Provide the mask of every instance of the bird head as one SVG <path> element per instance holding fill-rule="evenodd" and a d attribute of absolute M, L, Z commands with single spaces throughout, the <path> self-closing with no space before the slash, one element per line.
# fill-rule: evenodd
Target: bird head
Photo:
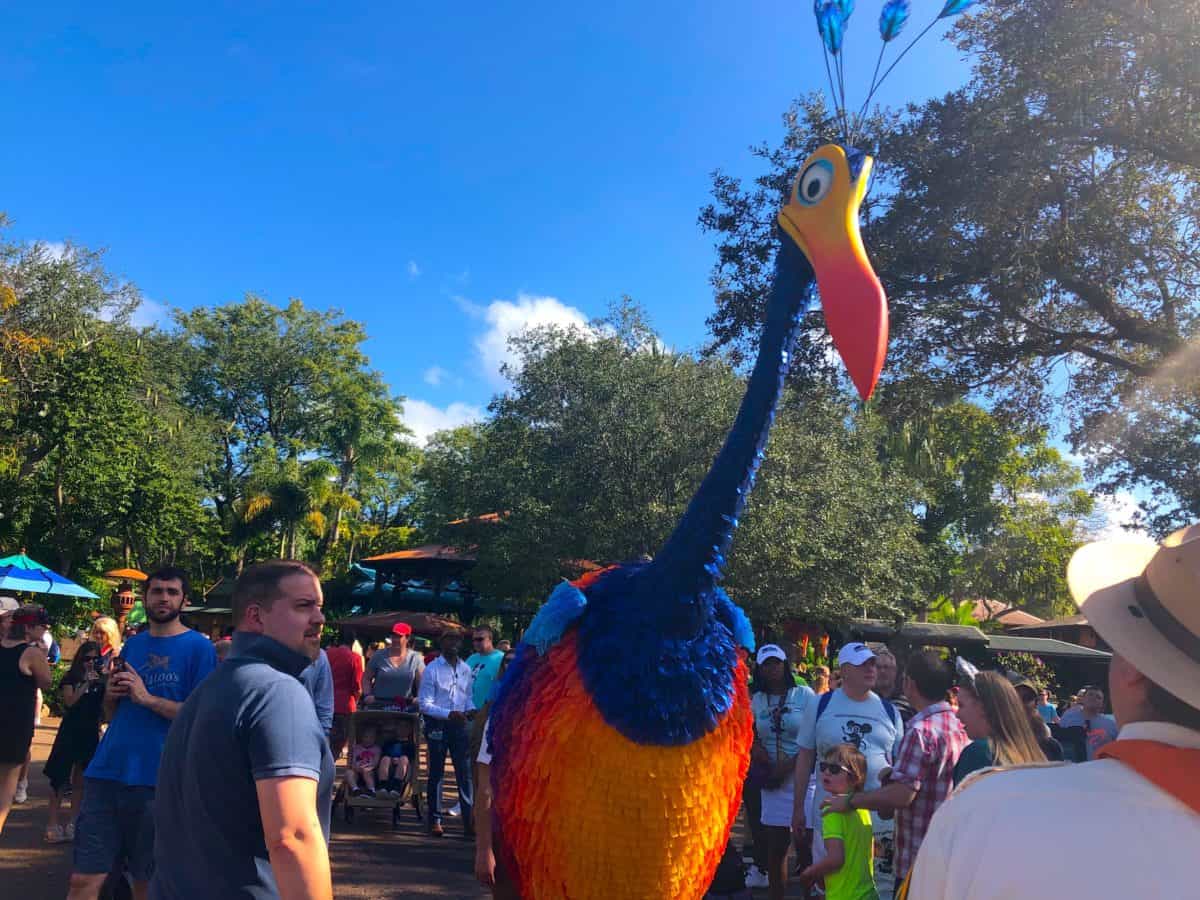
<path fill-rule="evenodd" d="M 778 218 L 779 226 L 806 256 L 815 274 L 825 320 L 835 346 L 863 400 L 870 397 L 885 359 L 888 330 L 888 317 L 885 292 L 868 259 L 859 230 L 859 207 L 868 189 L 873 160 L 863 152 L 828 143 L 815 151 L 806 161 Z"/>

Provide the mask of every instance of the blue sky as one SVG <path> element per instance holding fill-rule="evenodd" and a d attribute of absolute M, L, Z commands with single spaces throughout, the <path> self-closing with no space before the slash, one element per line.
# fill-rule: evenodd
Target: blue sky
<path fill-rule="evenodd" d="M 7 137 L 0 141 L 0 205 L 15 221 L 14 238 L 107 247 L 109 268 L 139 285 L 149 301 L 142 318 L 162 316 L 164 308 L 225 303 L 253 290 L 280 304 L 293 295 L 318 308 L 338 307 L 368 325 L 372 361 L 409 401 L 409 421 L 421 432 L 478 414 L 496 388 L 506 334 L 532 320 L 582 321 L 625 293 L 644 304 L 669 344 L 699 346 L 710 310 L 711 243 L 695 225 L 715 168 L 754 175 L 748 145 L 781 136 L 780 116 L 794 96 L 825 83 L 819 47 L 808 2 L 612 2 L 599 6 L 530 1 L 423 8 L 413 4 L 350 4 L 334 12 L 325 4 L 23 4 L 6 12 L 0 69 Z M 950 43 L 930 39 L 897 72 L 880 97 L 891 104 L 942 92 L 964 82 L 969 70 Z M 878 43 L 874 23 L 882 0 L 863 0 L 848 33 L 853 95 L 861 98 Z"/>

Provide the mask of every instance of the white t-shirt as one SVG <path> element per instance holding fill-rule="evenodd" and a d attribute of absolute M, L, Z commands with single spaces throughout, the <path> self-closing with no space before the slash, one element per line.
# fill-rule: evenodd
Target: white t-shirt
<path fill-rule="evenodd" d="M 1079 765 L 1054 764 L 974 774 L 958 788 L 933 817 L 914 866 L 909 896 L 923 900 L 1060 900 L 1064 898 L 1183 898 L 1197 896 L 1196 857 L 1200 842 L 1200 815 L 1114 758 Z M 1120 739 L 1155 741 L 1200 750 L 1200 733 L 1163 722 L 1130 723 L 1121 730 Z M 1094 861 L 1087 865 L 1071 865 L 1080 858 Z"/>
<path fill-rule="evenodd" d="M 774 695 L 763 692 L 756 692 L 750 697 L 757 738 L 765 749 L 772 762 L 783 756 L 794 756 L 798 749 L 797 740 L 804 718 L 805 711 L 816 702 L 814 692 L 806 686 L 793 686 L 783 695 Z"/>
<path fill-rule="evenodd" d="M 890 767 L 898 752 L 903 733 L 903 724 L 898 711 L 893 706 L 890 718 L 881 699 L 872 692 L 862 701 L 851 700 L 841 689 L 836 689 L 818 719 L 821 696 L 807 704 L 800 729 L 798 742 L 801 748 L 817 750 L 814 765 L 822 760 L 825 753 L 838 744 L 848 743 L 857 747 L 866 757 L 867 766 L 866 791 L 880 788 L 879 773 L 886 767 Z M 813 810 L 818 810 L 825 795 L 818 777 Z"/>

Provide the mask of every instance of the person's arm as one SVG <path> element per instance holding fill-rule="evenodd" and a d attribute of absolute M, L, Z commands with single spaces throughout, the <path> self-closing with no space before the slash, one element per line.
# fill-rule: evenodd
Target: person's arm
<path fill-rule="evenodd" d="M 842 813 L 855 809 L 866 809 L 884 813 L 892 812 L 910 805 L 920 788 L 924 763 L 928 755 L 923 739 L 923 732 L 914 729 L 903 737 L 887 784 L 877 789 L 828 798 L 824 806 L 831 811 Z"/>
<path fill-rule="evenodd" d="M 828 797 L 823 805 L 824 809 L 834 812 L 844 813 L 854 809 L 873 810 L 879 812 L 892 812 L 911 805 L 918 791 L 906 782 L 892 781 L 877 790 Z"/>
<path fill-rule="evenodd" d="M 364 677 L 364 664 L 361 657 L 351 651 L 350 655 L 353 675 L 353 693 L 356 698 L 362 694 L 363 681 Z"/>
<path fill-rule="evenodd" d="M 471 677 L 466 692 L 466 710 L 468 718 L 472 718 L 477 709 L 474 699 L 474 673 L 471 671 Z"/>
<path fill-rule="evenodd" d="M 491 813 L 493 802 L 490 780 L 490 765 L 482 762 L 477 762 L 475 766 L 474 798 L 473 813 L 476 831 L 475 875 L 478 881 L 486 887 L 493 887 L 495 883 L 495 858 L 492 839 L 492 818 Z"/>
<path fill-rule="evenodd" d="M 361 681 L 361 691 L 364 704 L 369 704 L 375 701 L 374 695 L 377 666 L 373 663 L 374 657 L 372 657 L 372 661 L 367 661 Z"/>
<path fill-rule="evenodd" d="M 314 704 L 319 722 L 323 730 L 328 732 L 332 729 L 334 706 L 334 697 L 332 671 L 326 655 L 323 650 L 317 660 L 316 687 L 314 695 Z"/>
<path fill-rule="evenodd" d="M 66 708 L 73 707 L 87 692 L 87 682 L 76 683 L 70 682 L 60 683 L 59 692 L 61 701 Z"/>
<path fill-rule="evenodd" d="M 24 661 L 30 674 L 33 678 L 38 689 L 46 692 L 51 688 L 53 680 L 51 669 L 44 649 L 39 644 L 28 648 L 24 651 L 19 662 Z"/>
<path fill-rule="evenodd" d="M 845 862 L 844 841 L 840 838 L 824 837 L 824 843 L 826 854 L 822 860 L 805 868 L 800 875 L 801 880 L 806 883 L 810 883 L 827 875 L 840 870 Z"/>
<path fill-rule="evenodd" d="M 317 781 L 297 775 L 259 780 L 255 782 L 265 842 L 281 900 L 332 900 L 333 895 L 328 850 L 317 814 Z"/>
<path fill-rule="evenodd" d="M 416 670 L 414 675 L 412 692 L 414 696 L 419 696 L 424 673 L 426 666 L 423 658 L 418 651 L 417 656 Z"/>
<path fill-rule="evenodd" d="M 797 838 L 802 838 L 806 826 L 804 805 L 808 782 L 812 774 L 816 755 L 815 748 L 809 748 L 801 746 L 798 751 L 795 758 L 795 774 L 794 781 L 796 788 L 794 792 L 794 803 L 792 825 L 792 831 Z"/>
<path fill-rule="evenodd" d="M 805 800 L 808 782 L 812 776 L 816 759 L 816 746 L 817 714 L 820 706 L 819 699 L 815 694 L 808 698 L 797 736 L 798 750 L 796 755 L 794 783 L 795 783 L 792 830 L 796 840 L 802 840 L 806 829 L 805 812 Z"/>
<path fill-rule="evenodd" d="M 422 678 L 418 697 L 420 712 L 434 719 L 445 720 L 449 718 L 450 710 L 436 704 L 436 677 Z"/>
<path fill-rule="evenodd" d="M 165 719 L 173 721 L 181 707 L 181 703 L 154 695 L 149 692 L 137 671 L 131 666 L 127 666 L 124 670 L 113 675 L 111 679 L 119 688 L 124 686 L 129 699 Z"/>

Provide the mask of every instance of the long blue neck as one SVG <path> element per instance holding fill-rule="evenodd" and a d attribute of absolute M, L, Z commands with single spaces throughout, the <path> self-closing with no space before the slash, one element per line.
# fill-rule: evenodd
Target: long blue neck
<path fill-rule="evenodd" d="M 661 584 L 669 585 L 676 598 L 662 598 L 668 617 L 673 601 L 693 605 L 698 597 L 707 597 L 723 575 L 726 554 L 759 468 L 791 361 L 791 354 L 803 315 L 815 296 L 815 275 L 806 257 L 786 235 L 780 235 L 774 280 L 760 342 L 759 353 L 733 427 L 709 471 L 671 536 L 649 567 L 651 576 Z M 693 609 L 682 617 L 692 619 L 702 611 Z"/>

